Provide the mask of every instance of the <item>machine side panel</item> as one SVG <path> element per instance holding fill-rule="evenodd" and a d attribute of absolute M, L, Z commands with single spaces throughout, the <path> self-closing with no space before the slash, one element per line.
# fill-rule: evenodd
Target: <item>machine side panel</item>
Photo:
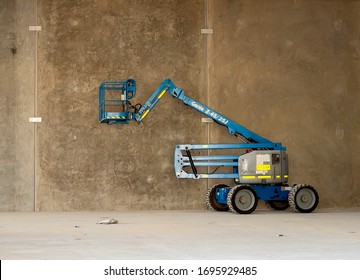
<path fill-rule="evenodd" d="M 240 156 L 238 164 L 239 172 L 239 179 L 241 184 L 280 184 L 287 183 L 288 173 L 287 175 L 288 166 L 286 153 L 285 151 L 265 150 L 260 150 L 258 151 L 253 151 Z"/>

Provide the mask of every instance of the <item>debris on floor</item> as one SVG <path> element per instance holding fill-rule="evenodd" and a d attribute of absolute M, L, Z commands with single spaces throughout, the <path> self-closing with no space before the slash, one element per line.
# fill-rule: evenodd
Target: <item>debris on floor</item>
<path fill-rule="evenodd" d="M 117 224 L 118 222 L 117 220 L 113 218 L 109 218 L 109 219 L 104 220 L 97 223 L 98 224 Z"/>

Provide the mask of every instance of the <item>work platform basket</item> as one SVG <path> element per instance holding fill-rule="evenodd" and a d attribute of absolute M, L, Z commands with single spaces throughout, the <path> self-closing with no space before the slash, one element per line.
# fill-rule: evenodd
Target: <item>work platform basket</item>
<path fill-rule="evenodd" d="M 128 79 L 124 81 L 106 81 L 102 83 L 99 88 L 99 119 L 100 123 L 115 124 L 126 124 L 132 116 L 129 112 L 129 99 L 133 98 L 136 94 L 136 81 L 133 79 Z"/>

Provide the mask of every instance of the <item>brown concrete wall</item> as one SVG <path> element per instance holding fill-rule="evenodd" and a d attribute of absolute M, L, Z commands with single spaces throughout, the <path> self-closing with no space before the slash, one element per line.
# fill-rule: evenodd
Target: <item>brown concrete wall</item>
<path fill-rule="evenodd" d="M 210 40 L 210 103 L 221 111 L 228 112 L 228 116 L 270 140 L 282 142 L 287 147 L 290 161 L 290 181 L 294 183 L 307 183 L 316 187 L 320 194 L 320 207 L 348 207 L 360 205 L 359 169 L 360 165 L 357 148 L 360 135 L 360 118 L 358 109 L 360 104 L 360 40 L 359 1 L 225 1 L 215 0 L 210 2 L 210 24 L 214 29 L 214 34 Z M 211 141 L 216 142 L 223 138 L 223 133 L 215 126 L 211 131 Z"/>
<path fill-rule="evenodd" d="M 232 142 L 236 139 L 229 136 L 224 128 L 211 124 L 201 124 L 201 115 L 184 106 L 177 100 L 166 96 L 141 125 L 111 126 L 98 124 L 98 85 L 105 80 L 136 78 L 138 85 L 136 100 L 143 103 L 164 78 L 170 78 L 189 95 L 213 108 L 270 140 L 284 142 L 290 158 L 291 182 L 302 182 L 314 185 L 320 193 L 320 207 L 351 207 L 360 206 L 359 172 L 360 163 L 356 153 L 360 132 L 359 117 L 360 23 L 359 19 L 360 1 L 309 1 L 153 0 L 121 1 L 109 0 L 19 1 L 0 1 L 1 39 L 0 57 L 3 63 L 0 67 L 1 128 L 4 136 L 0 141 L 0 210 L 60 210 L 181 209 L 203 209 L 207 186 L 215 182 L 176 179 L 173 173 L 173 153 L 175 145 L 181 143 L 207 143 L 209 137 L 210 142 Z M 42 31 L 36 35 L 28 31 L 28 25 L 42 25 Z M 43 123 L 28 124 L 28 116 L 42 116 Z M 214 35 L 202 35 L 199 30 L 207 26 L 214 29 Z M 16 56 L 10 50 L 15 41 L 18 49 Z"/>
<path fill-rule="evenodd" d="M 0 122 L 0 211 L 34 211 L 34 173 L 35 169 L 34 162 L 34 133 L 35 129 L 34 124 L 29 123 L 29 117 L 34 117 L 35 71 L 35 59 L 36 53 L 34 33 L 29 31 L 29 25 L 36 25 L 36 1 L 20 1 L 11 0 L 7 1 L 0 1 Z"/>

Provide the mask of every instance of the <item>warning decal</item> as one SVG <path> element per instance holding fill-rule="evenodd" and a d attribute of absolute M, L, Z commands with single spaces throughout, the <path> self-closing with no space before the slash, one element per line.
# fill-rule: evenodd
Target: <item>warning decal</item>
<path fill-rule="evenodd" d="M 256 173 L 258 174 L 260 173 L 265 174 L 269 171 L 271 170 L 271 155 L 269 154 L 257 154 L 256 157 Z"/>

